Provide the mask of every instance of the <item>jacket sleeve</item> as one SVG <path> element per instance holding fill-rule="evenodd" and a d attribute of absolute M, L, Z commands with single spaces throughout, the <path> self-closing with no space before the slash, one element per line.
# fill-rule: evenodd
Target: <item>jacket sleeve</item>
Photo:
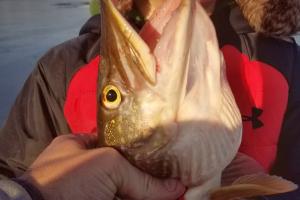
<path fill-rule="evenodd" d="M 0 199 L 3 200 L 32 200 L 32 199 L 25 189 L 22 186 L 15 182 L 10 180 L 0 180 Z"/>
<path fill-rule="evenodd" d="M 16 177 L 23 173 L 26 169 L 36 158 L 41 152 L 57 135 L 70 133 L 71 132 L 64 115 L 64 106 L 69 82 L 77 71 L 97 55 L 99 54 L 99 40 L 100 32 L 99 25 L 100 16 L 96 16 L 91 18 L 82 29 L 79 36 L 63 43 L 49 50 L 39 61 L 36 67 L 27 80 L 18 96 L 6 122 L 0 132 L 0 176 L 9 177 Z"/>
<path fill-rule="evenodd" d="M 60 134 L 69 132 L 69 130 L 63 114 L 63 109 L 64 95 L 58 96 L 59 92 L 54 90 L 52 82 L 54 81 L 62 83 L 61 87 L 64 87 L 62 77 L 57 76 L 56 80 L 48 80 L 49 76 L 46 65 L 45 67 L 41 60 L 26 82 L 14 105 L 4 126 L 0 131 L 0 174 L 7 177 L 12 177 L 17 176 L 23 172 L 27 167 L 54 137 Z"/>
<path fill-rule="evenodd" d="M 70 133 L 71 132 L 64 115 L 64 105 L 66 97 L 68 85 L 73 76 L 78 70 L 92 59 L 99 54 L 100 16 L 98 15 L 89 19 L 80 32 L 79 36 L 65 42 L 49 50 L 38 62 L 36 67 L 27 80 L 18 96 L 6 122 L 0 132 L 0 179 L 4 177 L 15 177 L 21 175 L 26 169 L 36 158 L 41 152 L 57 135 Z"/>

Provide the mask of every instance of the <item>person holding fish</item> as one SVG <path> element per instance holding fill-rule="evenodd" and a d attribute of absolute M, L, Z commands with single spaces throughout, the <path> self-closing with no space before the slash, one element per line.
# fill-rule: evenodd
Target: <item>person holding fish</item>
<path fill-rule="evenodd" d="M 121 1 L 101 0 L 101 18 L 95 15 L 83 27 L 78 38 L 62 44 L 51 50 L 40 60 L 36 69 L 28 79 L 0 134 L 0 169 L 6 177 L 19 177 L 12 180 L 0 180 L 0 188 L 6 198 L 17 198 L 15 194 L 22 194 L 24 199 L 111 199 L 115 198 L 136 199 L 178 199 L 185 191 L 184 200 L 225 200 L 288 192 L 298 187 L 293 183 L 280 177 L 267 175 L 259 167 L 249 174 L 249 170 L 237 177 L 231 172 L 246 161 L 248 167 L 258 165 L 252 158 L 237 153 L 241 142 L 242 134 L 242 119 L 253 119 L 248 116 L 241 116 L 228 82 L 226 76 L 224 59 L 219 49 L 214 27 L 208 16 L 214 2 L 203 1 L 204 9 L 198 0 L 162 0 Z M 140 18 L 131 16 L 138 10 L 147 22 L 141 24 Z M 222 177 L 230 177 L 235 176 L 232 181 Z M 228 182 L 221 187 L 221 183 Z"/>

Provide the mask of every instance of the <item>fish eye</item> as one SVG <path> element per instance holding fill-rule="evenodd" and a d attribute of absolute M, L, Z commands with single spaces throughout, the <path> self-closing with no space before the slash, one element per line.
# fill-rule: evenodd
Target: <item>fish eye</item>
<path fill-rule="evenodd" d="M 116 86 L 112 85 L 108 85 L 104 87 L 102 94 L 102 102 L 105 107 L 109 109 L 113 109 L 117 108 L 120 105 L 121 101 L 121 95 L 120 91 Z"/>

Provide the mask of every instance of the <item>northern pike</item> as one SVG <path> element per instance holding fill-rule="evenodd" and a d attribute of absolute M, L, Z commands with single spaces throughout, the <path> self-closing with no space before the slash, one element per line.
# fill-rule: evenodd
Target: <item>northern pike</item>
<path fill-rule="evenodd" d="M 101 59 L 99 67 L 98 94 L 98 130 L 100 146 L 109 146 L 117 149 L 134 165 L 140 169 L 156 177 L 165 178 L 169 177 L 179 179 L 188 188 L 185 196 L 185 200 L 229 199 L 239 197 L 247 197 L 255 195 L 289 191 L 295 188 L 294 184 L 279 178 L 270 176 L 257 176 L 240 179 L 236 184 L 219 189 L 222 173 L 226 166 L 230 164 L 237 153 L 241 141 L 242 131 L 242 123 L 239 111 L 226 78 L 225 65 L 222 54 L 219 49 L 213 25 L 209 17 L 198 0 L 170 0 L 160 1 L 147 22 L 139 33 L 134 29 L 117 6 L 118 1 L 106 0 L 101 0 L 101 45 L 100 49 Z M 274 181 L 279 187 L 275 190 L 270 189 Z"/>

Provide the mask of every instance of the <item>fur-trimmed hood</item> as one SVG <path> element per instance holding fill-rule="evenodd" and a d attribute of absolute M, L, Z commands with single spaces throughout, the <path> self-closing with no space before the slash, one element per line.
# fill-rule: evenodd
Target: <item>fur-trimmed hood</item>
<path fill-rule="evenodd" d="M 251 27 L 257 32 L 262 33 L 266 35 L 277 36 L 288 36 L 294 34 L 300 30 L 300 0 L 234 0 L 240 8 L 244 16 L 248 22 Z"/>

